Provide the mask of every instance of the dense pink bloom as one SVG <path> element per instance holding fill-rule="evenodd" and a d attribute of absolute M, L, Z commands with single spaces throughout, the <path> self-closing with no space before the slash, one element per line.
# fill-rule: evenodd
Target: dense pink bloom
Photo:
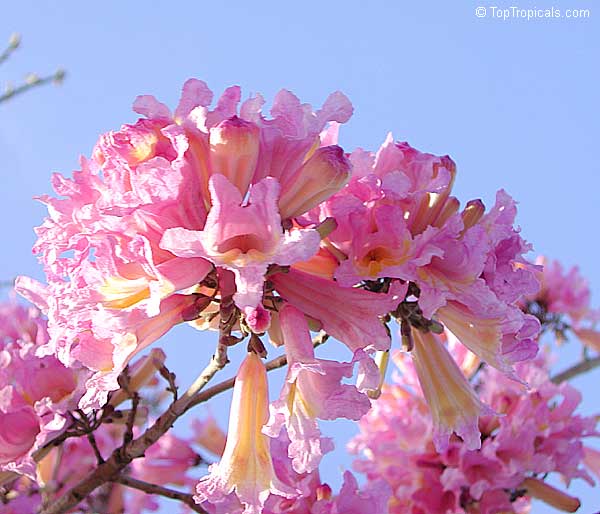
<path fill-rule="evenodd" d="M 590 309 L 590 290 L 587 281 L 579 272 L 578 268 L 574 267 L 567 271 L 563 270 L 561 263 L 557 261 L 551 261 L 541 256 L 536 262 L 543 267 L 543 271 L 538 273 L 541 285 L 540 290 L 535 297 L 538 301 L 542 303 L 548 312 L 565 314 L 577 321 L 586 315 Z"/>
<path fill-rule="evenodd" d="M 42 501 L 41 488 L 52 490 L 57 499 L 97 467 L 97 458 L 87 437 L 70 437 L 59 446 L 37 456 L 36 462 L 18 457 L 25 451 L 31 453 L 32 440 L 38 447 L 49 439 L 40 439 L 41 435 L 57 435 L 61 432 L 48 433 L 48 427 L 41 424 L 45 418 L 38 415 L 38 402 L 34 409 L 26 405 L 18 411 L 13 403 L 13 411 L 7 415 L 0 416 L 0 463 L 5 464 L 1 459 L 5 457 L 20 465 L 5 468 L 27 473 L 27 477 L 0 473 L 0 483 L 7 488 L 8 494 L 4 497 L 8 504 L 4 505 L 2 511 L 21 514 L 33 514 L 39 510 Z M 189 441 L 167 433 L 146 450 L 144 458 L 135 460 L 127 470 L 127 474 L 137 479 L 162 484 L 171 484 L 190 489 L 195 481 L 189 473 L 201 460 Z M 158 510 L 159 504 L 151 495 L 116 484 L 110 483 L 92 493 L 84 499 L 81 507 L 90 511 L 113 513 L 122 512 L 125 505 L 128 513 L 135 514 Z M 94 438 L 101 454 L 106 458 L 122 444 L 125 427 L 124 422 L 104 423 L 94 431 Z M 149 359 L 143 358 L 133 364 L 130 387 L 142 387 L 148 382 L 145 368 Z M 160 357 L 160 352 L 156 349 L 148 357 L 153 360 Z M 137 420 L 133 435 L 140 434 Z M 43 357 L 46 362 L 50 357 Z M 118 393 L 111 400 L 118 398 Z M 71 405 L 76 406 L 76 399 Z"/>
<path fill-rule="evenodd" d="M 539 358 L 533 362 L 517 365 L 518 376 L 531 385 L 529 389 L 488 366 L 477 377 L 482 397 L 499 415 L 486 414 L 479 420 L 482 433 L 481 449 L 474 450 L 458 438 L 451 438 L 449 445 L 441 453 L 434 448 L 435 425 L 422 395 L 415 389 L 410 389 L 403 385 L 406 380 L 411 384 L 410 361 L 401 360 L 404 375 L 402 381 L 385 387 L 382 395 L 361 422 L 361 432 L 350 444 L 351 451 L 362 454 L 355 463 L 355 467 L 366 474 L 369 480 L 385 479 L 394 492 L 389 507 L 391 513 L 414 514 L 465 513 L 494 514 L 509 512 L 519 513 L 527 511 L 528 500 L 515 493 L 521 489 L 529 489 L 526 479 L 534 474 L 557 473 L 568 483 L 573 478 L 591 479 L 581 465 L 584 457 L 582 438 L 598 435 L 595 417 L 582 417 L 574 412 L 581 399 L 579 393 L 566 383 L 555 385 L 549 380 L 545 362 Z M 551 495 L 539 495 L 532 488 L 531 495 L 552 501 Z"/>
<path fill-rule="evenodd" d="M 209 183 L 212 205 L 203 231 L 192 231 L 182 228 L 166 230 L 161 243 L 162 247 L 181 257 L 202 257 L 235 273 L 237 290 L 233 300 L 249 319 L 256 320 L 252 315 L 262 303 L 264 276 L 270 264 L 290 265 L 298 261 L 308 260 L 317 251 L 320 241 L 320 234 L 315 229 L 295 230 L 284 233 L 277 205 L 279 185 L 275 179 L 267 177 L 251 187 L 247 201 L 243 201 L 241 192 L 222 175 L 213 175 Z M 264 331 L 265 327 L 258 327 L 259 332 Z"/>
<path fill-rule="evenodd" d="M 219 342 L 231 345 L 250 336 L 250 352 L 237 373 L 227 441 L 221 435 L 207 447 L 222 458 L 198 484 L 196 500 L 212 512 L 285 512 L 337 514 L 384 508 L 389 488 L 383 481 L 373 481 L 361 491 L 349 473 L 337 499 L 319 479 L 316 466 L 332 444 L 320 435 L 317 419 L 361 418 L 377 395 L 386 369 L 372 354 L 390 350 L 392 319 L 400 323 L 403 345 L 414 359 L 405 369 L 411 394 L 404 390 L 394 400 L 407 401 L 422 432 L 408 434 L 416 443 L 427 438 L 427 452 L 465 456 L 460 464 L 422 466 L 427 489 L 413 493 L 432 509 L 456 509 L 463 501 L 458 486 L 486 511 L 505 501 L 492 490 L 491 470 L 500 476 L 498 487 L 514 489 L 524 478 L 485 448 L 503 439 L 501 432 L 482 441 L 479 429 L 497 421 L 466 378 L 483 361 L 513 380 L 507 388 L 519 388 L 525 379 L 514 367 L 537 354 L 538 317 L 522 313 L 518 305 L 538 292 L 537 269 L 523 257 L 531 248 L 515 228 L 516 203 L 502 190 L 488 212 L 480 199 L 461 204 L 451 193 L 457 170 L 452 159 L 424 153 L 388 137 L 376 154 L 359 149 L 347 155 L 337 144 L 338 127 L 352 116 L 352 104 L 337 91 L 316 111 L 286 90 L 276 94 L 269 117 L 262 113 L 264 100 L 259 94 L 242 102 L 240 87 L 229 87 L 211 108 L 213 95 L 204 82 L 192 78 L 184 84 L 180 101 L 174 112 L 151 96 L 138 96 L 133 107 L 143 118 L 100 137 L 91 155 L 69 179 L 56 174 L 52 183 L 59 198 L 41 197 L 49 212 L 33 249 L 45 266 L 47 286 L 21 276 L 16 288 L 48 316 L 48 337 L 28 336 L 36 357 L 54 363 L 39 371 L 40 383 L 3 390 L 0 408 L 17 417 L 24 437 L 14 441 L 0 430 L 6 456 L 26 454 L 50 428 L 30 422 L 43 406 L 76 400 L 86 412 L 103 407 L 130 360 L 176 325 L 186 321 L 199 329 L 219 329 Z M 157 458 L 157 465 L 131 466 L 132 473 L 157 481 L 165 470 L 173 483 L 187 484 L 186 471 L 195 457 L 187 442 L 167 438 L 148 452 Z M 260 338 L 266 331 L 275 346 L 283 346 L 290 366 L 279 399 L 272 403 L 269 419 L 267 381 Z M 349 363 L 316 359 L 309 330 L 322 330 L 348 347 L 352 355 Z M 565 457 L 551 467 L 569 477 L 578 476 L 577 467 Z M 64 365 L 83 373 L 72 381 L 52 371 Z M 140 363 L 140 385 L 153 368 Z M 21 377 L 12 363 L 0 376 Z M 559 453 L 554 438 L 546 451 L 554 458 Z M 216 427 L 200 426 L 198 442 Z M 72 393 L 85 379 L 85 395 Z M 488 395 L 487 402 L 498 411 L 494 396 Z M 347 383 L 356 370 L 356 386 Z M 411 471 L 394 469 L 404 477 Z M 49 387 L 51 397 L 40 396 Z"/>
<path fill-rule="evenodd" d="M 321 237 L 315 226 L 298 226 L 292 219 L 310 210 L 344 185 L 349 177 L 350 164 L 330 131 L 321 133 L 328 123 L 345 123 L 352 113 L 352 106 L 342 93 L 333 93 L 316 113 L 287 90 L 278 93 L 271 109 L 272 119 L 260 113 L 264 102 L 260 94 L 240 104 L 240 87 L 227 88 L 211 111 L 212 93 L 203 81 L 191 79 L 185 83 L 180 101 L 174 113 L 151 96 L 139 96 L 133 108 L 145 118 L 100 137 L 91 159 L 84 159 L 71 180 L 56 174 L 53 178 L 54 189 L 61 198 L 42 197 L 50 215 L 37 230 L 38 240 L 34 249 L 44 264 L 49 285 L 45 286 L 21 277 L 17 289 L 48 315 L 50 339 L 41 352 L 56 355 L 65 365 L 82 365 L 94 371 L 81 406 L 85 408 L 99 407 L 116 387 L 116 378 L 130 359 L 176 324 L 197 319 L 223 291 L 205 288 L 224 270 L 231 270 L 235 276 L 234 300 L 246 326 L 259 333 L 269 328 L 269 305 L 263 305 L 263 285 L 270 266 L 287 266 L 317 254 Z"/>
<path fill-rule="evenodd" d="M 402 283 L 409 294 L 399 308 L 390 312 L 402 324 L 408 350 L 412 348 L 411 331 L 416 342 L 420 330 L 429 339 L 431 330 L 441 331 L 440 322 L 482 360 L 515 378 L 513 364 L 532 358 L 537 352 L 538 319 L 521 311 L 516 302 L 538 290 L 534 267 L 522 256 L 531 249 L 515 229 L 516 203 L 503 191 L 498 192 L 495 205 L 487 213 L 481 200 L 469 201 L 461 211 L 459 201 L 451 195 L 456 171 L 451 158 L 422 153 L 405 143 L 394 143 L 390 135 L 376 154 L 358 149 L 349 157 L 354 166 L 353 175 L 348 185 L 306 216 L 307 220 L 324 220 L 332 216 L 338 225 L 322 244 L 341 264 L 332 272 L 339 283 L 347 287 L 361 285 L 366 289 L 381 287 L 382 282 L 392 285 Z M 438 443 L 443 444 L 441 435 L 457 430 L 459 417 L 463 416 L 460 430 L 475 446 L 477 441 L 477 415 L 482 408 L 472 393 L 459 395 L 440 412 L 441 405 L 435 406 L 440 437 Z M 428 400 L 444 397 L 447 388 L 456 392 L 459 378 L 450 356 L 440 349 L 438 366 L 426 366 L 422 357 L 418 359 L 419 376 Z M 434 353 L 419 343 L 415 351 L 428 358 Z M 444 380 L 435 372 L 440 366 L 450 366 Z M 433 347 L 434 337 L 426 347 Z"/>
<path fill-rule="evenodd" d="M 89 374 L 86 370 L 67 368 L 52 356 L 37 357 L 36 351 L 47 338 L 45 322 L 36 308 L 23 306 L 11 301 L 0 305 L 0 420 L 0 469 L 25 474 L 33 478 L 35 474 L 34 452 L 55 436 L 59 434 L 69 426 L 68 411 L 76 406 L 83 392 L 83 382 Z"/>

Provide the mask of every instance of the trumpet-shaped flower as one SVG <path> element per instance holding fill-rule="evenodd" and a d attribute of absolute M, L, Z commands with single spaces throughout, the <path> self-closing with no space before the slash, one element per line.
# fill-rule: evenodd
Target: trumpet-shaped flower
<path fill-rule="evenodd" d="M 317 423 L 317 419 L 333 420 L 342 417 L 356 421 L 370 409 L 370 402 L 367 396 L 359 392 L 355 386 L 340 383 L 343 378 L 352 377 L 355 362 L 343 363 L 315 358 L 312 342 L 310 338 L 308 325 L 303 314 L 293 306 L 287 304 L 280 312 L 279 316 L 284 340 L 289 369 L 280 398 L 271 404 L 271 417 L 264 433 L 275 438 L 285 424 L 290 441 L 288 453 L 296 473 L 309 473 L 316 469 L 330 442 L 322 439 Z"/>
<path fill-rule="evenodd" d="M 323 330 L 348 346 L 352 352 L 361 349 L 368 351 L 389 349 L 390 337 L 379 317 L 395 309 L 407 290 L 402 286 L 391 288 L 388 293 L 375 293 L 356 288 L 340 287 L 335 281 L 329 280 L 291 268 L 287 273 L 274 274 L 269 279 L 281 297 L 308 316 L 320 322 Z M 340 308 L 331 309 L 331 305 L 339 305 Z"/>
<path fill-rule="evenodd" d="M 244 506 L 244 514 L 261 514 L 264 503 L 271 493 L 285 497 L 293 497 L 297 492 L 280 481 L 275 473 L 269 447 L 269 438 L 261 431 L 268 419 L 268 389 L 265 365 L 255 353 L 250 353 L 241 365 L 237 375 L 233 393 L 226 446 L 220 461 L 209 468 L 209 475 L 201 479 L 197 486 L 195 499 L 197 503 L 218 503 L 224 501 L 233 492 Z"/>
<path fill-rule="evenodd" d="M 467 448 L 472 449 L 480 448 L 481 444 L 480 433 L 478 427 L 478 420 L 481 415 L 489 412 L 479 399 L 475 392 L 448 351 L 434 334 L 415 331 L 414 336 L 415 345 L 412 353 L 414 365 L 424 396 L 431 410 L 434 429 L 433 440 L 438 451 L 443 451 L 447 448 L 450 435 L 453 431 L 462 438 Z"/>

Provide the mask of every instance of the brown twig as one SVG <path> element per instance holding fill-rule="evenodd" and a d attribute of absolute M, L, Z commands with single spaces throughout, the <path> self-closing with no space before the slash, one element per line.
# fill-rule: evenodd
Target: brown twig
<path fill-rule="evenodd" d="M 98 464 L 102 464 L 104 461 L 104 459 L 98 447 L 97 442 L 93 433 L 87 434 L 87 438 L 92 448 Z"/>
<path fill-rule="evenodd" d="M 195 512 L 206 514 L 208 512 L 195 503 L 192 495 L 161 486 L 159 485 L 146 482 L 127 476 L 118 476 L 112 481 L 150 494 L 154 494 L 177 500 L 189 506 Z"/>
<path fill-rule="evenodd" d="M 194 397 L 190 403 L 189 408 L 212 399 L 215 396 L 234 387 L 235 377 L 233 377 L 202 391 L 199 391 Z M 266 370 L 269 371 L 284 367 L 287 363 L 287 357 L 284 354 L 266 363 Z M 326 342 L 329 337 L 325 332 L 321 332 L 313 338 L 313 345 L 315 348 Z"/>
<path fill-rule="evenodd" d="M 584 360 L 576 364 L 560 373 L 556 375 L 551 379 L 555 384 L 559 384 L 575 377 L 582 374 L 592 370 L 600 366 L 600 354 L 599 356 L 592 358 Z"/>
<path fill-rule="evenodd" d="M 167 382 L 168 386 L 165 390 L 171 393 L 173 397 L 173 401 L 177 401 L 178 397 L 178 388 L 176 384 L 176 377 L 175 373 L 171 372 L 163 363 L 158 369 L 159 373 Z"/>
<path fill-rule="evenodd" d="M 171 403 L 165 412 L 139 437 L 113 451 L 110 457 L 83 480 L 45 509 L 40 514 L 62 514 L 67 512 L 88 496 L 92 492 L 104 483 L 116 480 L 122 470 L 135 459 L 143 456 L 146 449 L 156 442 L 163 435 L 167 432 L 176 420 L 196 404 L 204 402 L 216 395 L 232 387 L 235 379 L 230 379 L 207 390 L 202 394 L 203 389 L 219 370 L 223 368 L 227 362 L 226 346 L 218 342 L 217 350 L 211 361 L 196 380 L 178 400 Z M 284 355 L 272 360 L 265 365 L 268 371 L 282 367 L 288 362 Z M 322 331 L 312 340 L 315 347 L 325 342 L 329 336 Z"/>
<path fill-rule="evenodd" d="M 143 456 L 147 448 L 154 444 L 161 436 L 165 434 L 177 419 L 190 408 L 191 401 L 195 394 L 202 390 L 217 372 L 224 367 L 226 362 L 219 358 L 218 351 L 209 364 L 181 398 L 171 403 L 164 413 L 141 436 L 114 450 L 110 457 L 80 482 L 42 511 L 42 514 L 61 514 L 67 512 L 79 503 L 98 487 L 107 482 L 113 481 L 125 467 L 135 459 Z"/>

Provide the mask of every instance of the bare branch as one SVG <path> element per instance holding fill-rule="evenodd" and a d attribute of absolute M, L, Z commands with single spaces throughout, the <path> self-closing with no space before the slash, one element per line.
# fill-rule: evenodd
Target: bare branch
<path fill-rule="evenodd" d="M 80 482 L 42 511 L 42 514 L 61 514 L 67 512 L 79 503 L 98 487 L 107 482 L 113 481 L 125 467 L 135 459 L 143 456 L 146 450 L 168 431 L 176 420 L 189 409 L 194 395 L 204 388 L 216 373 L 223 368 L 226 362 L 222 359 L 218 349 L 216 354 L 209 364 L 181 398 L 171 403 L 164 413 L 141 436 L 114 450 L 110 457 Z"/>
<path fill-rule="evenodd" d="M 0 95 L 0 103 L 2 103 L 29 90 L 49 83 L 53 83 L 58 85 L 63 82 L 65 75 L 65 70 L 59 69 L 54 74 L 43 77 L 39 77 L 37 74 L 29 74 L 25 79 L 24 83 L 16 87 L 8 85 L 4 93 Z"/>
<path fill-rule="evenodd" d="M 189 506 L 195 512 L 206 514 L 208 512 L 194 502 L 192 495 L 178 491 L 155 484 L 148 483 L 128 476 L 119 476 L 112 480 L 114 482 L 119 483 L 128 487 L 143 491 L 149 494 L 154 494 L 177 500 Z"/>
<path fill-rule="evenodd" d="M 559 384 L 580 375 L 592 370 L 600 366 L 600 355 L 593 358 L 583 360 L 562 372 L 556 375 L 551 379 L 555 384 Z"/>
<path fill-rule="evenodd" d="M 6 49 L 0 54 L 0 64 L 7 60 L 10 56 L 20 45 L 21 38 L 18 33 L 15 33 L 10 36 Z"/>

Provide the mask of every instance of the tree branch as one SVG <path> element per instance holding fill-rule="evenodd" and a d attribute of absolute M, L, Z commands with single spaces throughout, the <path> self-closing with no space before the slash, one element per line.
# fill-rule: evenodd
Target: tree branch
<path fill-rule="evenodd" d="M 0 64 L 7 60 L 11 55 L 20 45 L 21 39 L 19 33 L 15 33 L 10 36 L 7 47 L 5 49 L 0 55 Z"/>
<path fill-rule="evenodd" d="M 200 513 L 207 514 L 207 511 L 202 508 L 197 504 L 195 502 L 192 495 L 178 491 L 155 484 L 148 483 L 128 476 L 119 476 L 113 479 L 113 482 L 151 494 L 154 494 L 177 500 L 189 506 L 194 511 Z"/>
<path fill-rule="evenodd" d="M 136 458 L 142 457 L 146 449 L 152 445 L 169 430 L 175 421 L 192 407 L 209 399 L 233 386 L 235 379 L 230 379 L 218 384 L 202 393 L 203 389 L 219 370 L 223 368 L 227 362 L 226 347 L 223 343 L 218 343 L 216 352 L 208 365 L 180 399 L 171 403 L 164 413 L 141 436 L 113 451 L 110 457 L 83 480 L 45 509 L 40 514 L 63 514 L 71 509 L 84 499 L 99 486 L 107 482 L 120 480 L 119 473 Z M 285 354 L 270 361 L 266 364 L 267 371 L 283 367 L 287 363 L 287 359 Z M 329 336 L 325 332 L 321 332 L 312 340 L 315 347 L 325 342 Z"/>
<path fill-rule="evenodd" d="M 191 401 L 189 408 L 201 403 L 205 402 L 217 395 L 234 387 L 235 377 L 233 377 L 202 391 L 198 392 Z M 282 367 L 287 364 L 287 357 L 284 354 L 266 363 L 266 370 L 271 371 Z M 329 337 L 327 333 L 321 331 L 312 341 L 315 348 L 326 342 Z"/>
<path fill-rule="evenodd" d="M 181 398 L 171 403 L 164 413 L 139 437 L 113 451 L 110 457 L 80 482 L 42 511 L 42 514 L 62 514 L 70 510 L 84 499 L 99 486 L 107 482 L 114 481 L 121 471 L 135 459 L 143 456 L 147 448 L 157 442 L 160 437 L 166 433 L 177 419 L 190 408 L 192 397 L 203 388 L 218 371 L 224 367 L 225 363 L 217 352 L 209 364 Z"/>
<path fill-rule="evenodd" d="M 562 372 L 557 374 L 551 379 L 553 383 L 558 384 L 562 383 L 575 377 L 582 374 L 592 370 L 600 366 L 600 355 L 590 359 L 586 359 L 576 364 Z"/>
<path fill-rule="evenodd" d="M 50 83 L 61 84 L 65 76 L 65 70 L 57 70 L 54 74 L 44 77 L 40 77 L 34 74 L 27 76 L 24 83 L 16 87 L 9 86 L 3 94 L 0 94 L 0 104 L 10 99 L 31 89 Z"/>

